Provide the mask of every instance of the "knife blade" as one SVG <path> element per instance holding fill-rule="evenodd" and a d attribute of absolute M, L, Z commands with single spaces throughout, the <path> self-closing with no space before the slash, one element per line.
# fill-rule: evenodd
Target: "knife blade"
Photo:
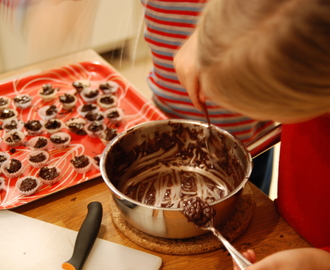
<path fill-rule="evenodd" d="M 88 204 L 88 212 L 84 221 L 77 235 L 72 256 L 70 259 L 62 264 L 62 268 L 68 270 L 80 270 L 82 269 L 93 246 L 98 234 L 100 227 L 102 219 L 103 212 L 102 203 L 95 201 Z"/>

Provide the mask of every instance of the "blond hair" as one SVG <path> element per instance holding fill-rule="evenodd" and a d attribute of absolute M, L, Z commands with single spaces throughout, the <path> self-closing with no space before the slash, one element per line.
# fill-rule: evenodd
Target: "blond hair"
<path fill-rule="evenodd" d="M 198 28 L 198 62 L 201 72 L 206 74 L 211 89 L 204 89 L 206 94 L 216 99 L 217 93 L 231 100 L 238 106 L 246 108 L 257 108 L 271 114 L 288 114 L 301 117 L 323 114 L 330 111 L 330 0 L 212 0 L 207 4 L 200 21 Z M 250 96 L 247 103 L 246 95 Z"/>

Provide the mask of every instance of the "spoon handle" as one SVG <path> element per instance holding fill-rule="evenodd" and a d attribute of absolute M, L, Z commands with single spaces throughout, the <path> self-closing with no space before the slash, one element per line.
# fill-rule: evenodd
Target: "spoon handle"
<path fill-rule="evenodd" d="M 237 250 L 221 235 L 219 231 L 218 231 L 213 227 L 208 228 L 213 232 L 213 233 L 223 244 L 226 248 L 229 253 L 230 253 L 232 257 L 240 268 L 242 270 L 251 265 L 253 264 L 249 261 Z"/>

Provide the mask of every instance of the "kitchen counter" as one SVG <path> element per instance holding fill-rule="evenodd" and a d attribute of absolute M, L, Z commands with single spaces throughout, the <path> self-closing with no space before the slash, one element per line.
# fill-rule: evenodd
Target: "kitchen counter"
<path fill-rule="evenodd" d="M 197 255 L 177 256 L 163 254 L 152 252 L 137 245 L 123 235 L 113 223 L 110 212 L 110 198 L 111 194 L 109 189 L 103 181 L 101 177 L 94 179 L 43 198 L 14 209 L 13 211 L 27 216 L 73 230 L 78 231 L 86 215 L 86 208 L 89 202 L 94 201 L 98 201 L 102 203 L 103 207 L 103 216 L 102 225 L 99 234 L 99 238 L 126 246 L 152 254 L 156 255 L 162 258 L 163 264 L 160 270 L 179 269 L 190 269 L 188 270 L 206 269 L 210 270 L 214 269 L 231 269 L 232 265 L 232 261 L 227 251 L 222 249 L 215 251 Z M 251 223 L 248 228 L 233 244 L 240 252 L 250 248 L 254 249 L 259 259 L 278 251 L 286 249 L 311 246 L 303 239 L 280 217 L 275 208 L 273 200 L 271 200 L 257 188 L 250 184 L 256 204 L 255 211 Z M 16 77 L 21 77 L 70 64 L 86 61 L 97 61 L 107 65 L 110 65 L 96 53 L 91 50 L 87 50 L 75 54 L 34 65 L 0 75 L 0 81 L 10 80 Z M 111 254 L 109 254 L 109 261 L 111 258 Z"/>

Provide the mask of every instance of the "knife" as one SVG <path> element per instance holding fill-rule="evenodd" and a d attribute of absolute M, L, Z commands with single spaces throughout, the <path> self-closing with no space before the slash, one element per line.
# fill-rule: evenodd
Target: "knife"
<path fill-rule="evenodd" d="M 86 217 L 77 235 L 75 243 L 72 257 L 67 261 L 62 264 L 62 268 L 68 270 L 81 270 L 93 246 L 98 234 L 101 224 L 103 211 L 102 206 L 100 202 L 95 201 L 88 204 L 88 212 Z"/>

